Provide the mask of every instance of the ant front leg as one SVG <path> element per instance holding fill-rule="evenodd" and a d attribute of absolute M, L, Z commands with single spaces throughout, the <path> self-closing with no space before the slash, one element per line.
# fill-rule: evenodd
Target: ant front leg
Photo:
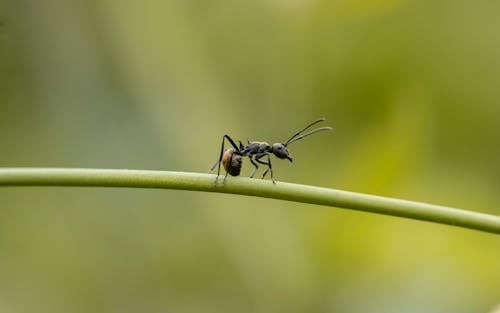
<path fill-rule="evenodd" d="M 263 164 L 268 166 L 268 168 L 263 172 L 262 179 L 266 176 L 267 172 L 269 172 L 270 170 L 271 175 L 271 179 L 274 185 L 275 184 L 276 184 L 273 173 L 271 160 L 270 157 L 269 153 L 262 153 L 256 155 L 255 159 L 258 163 Z M 260 160 L 260 159 L 265 156 L 267 156 L 267 162 Z"/>
<path fill-rule="evenodd" d="M 217 181 L 220 175 L 220 167 L 222 159 L 224 152 L 224 144 L 226 139 L 228 140 L 235 150 L 235 151 L 239 151 L 239 149 L 238 147 L 233 140 L 233 139 L 226 134 L 225 134 L 222 139 L 220 154 L 218 159 L 213 165 L 210 169 L 209 172 L 211 172 L 218 164 L 217 176 L 215 180 L 214 185 L 217 185 Z M 227 173 L 226 171 L 226 175 L 227 177 Z M 225 177 L 224 180 L 225 182 Z"/>

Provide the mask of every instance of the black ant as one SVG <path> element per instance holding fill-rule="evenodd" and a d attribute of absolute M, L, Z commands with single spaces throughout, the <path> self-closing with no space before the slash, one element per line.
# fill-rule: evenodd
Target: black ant
<path fill-rule="evenodd" d="M 250 176 L 252 179 L 258 168 L 258 163 L 268 166 L 262 174 L 263 179 L 269 171 L 271 175 L 272 182 L 276 184 L 273 173 L 270 155 L 273 154 L 280 159 L 287 159 L 292 162 L 292 158 L 287 148 L 289 144 L 320 131 L 331 130 L 333 129 L 327 126 L 315 129 L 305 133 L 304 132 L 312 126 L 320 122 L 325 121 L 325 118 L 320 118 L 308 124 L 308 125 L 301 130 L 292 135 L 285 143 L 275 143 L 271 146 L 266 142 L 247 141 L 248 143 L 245 147 L 240 140 L 237 146 L 233 139 L 226 134 L 223 136 L 220 154 L 218 159 L 211 168 L 209 172 L 213 171 L 218 164 L 218 168 L 215 186 L 220 174 L 220 168 L 221 162 L 226 172 L 223 182 L 224 183 L 228 173 L 233 176 L 239 176 L 242 164 L 242 157 L 248 156 L 251 162 L 255 167 Z M 232 147 L 224 151 L 224 143 L 227 138 Z M 267 157 L 267 160 L 264 161 L 260 159 Z"/>

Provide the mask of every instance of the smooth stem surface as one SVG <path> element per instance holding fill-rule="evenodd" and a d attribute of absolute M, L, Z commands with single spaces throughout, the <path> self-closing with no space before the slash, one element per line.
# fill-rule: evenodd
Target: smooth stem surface
<path fill-rule="evenodd" d="M 47 168 L 0 168 L 0 186 L 83 186 L 106 187 L 152 188 L 189 190 L 227 193 L 261 197 L 336 207 L 420 220 L 450 225 L 492 233 L 500 234 L 500 217 L 492 215 L 424 203 L 377 196 L 325 188 L 281 182 L 274 185 L 271 181 L 238 177 L 228 177 L 225 185 L 221 187 L 222 176 L 219 180 L 219 185 L 214 186 L 215 175 L 194 173 L 162 171 L 99 169 Z"/>

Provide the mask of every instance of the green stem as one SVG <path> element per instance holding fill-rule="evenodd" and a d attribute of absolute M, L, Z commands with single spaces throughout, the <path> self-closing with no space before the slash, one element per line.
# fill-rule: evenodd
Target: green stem
<path fill-rule="evenodd" d="M 83 186 L 151 188 L 190 190 L 226 193 L 254 196 L 343 208 L 445 224 L 492 233 L 500 234 L 500 217 L 492 215 L 418 202 L 383 197 L 339 190 L 281 182 L 273 185 L 271 181 L 238 177 L 227 178 L 225 186 L 221 186 L 222 176 L 218 186 L 214 185 L 215 175 L 207 174 L 161 171 L 131 170 L 99 169 L 28 168 L 0 168 L 0 186 Z"/>

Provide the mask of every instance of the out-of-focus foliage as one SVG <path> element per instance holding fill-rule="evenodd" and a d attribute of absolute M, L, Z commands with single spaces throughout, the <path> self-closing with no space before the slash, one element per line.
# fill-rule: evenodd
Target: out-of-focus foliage
<path fill-rule="evenodd" d="M 354 0 L 350 1 L 294 0 L 226 1 L 8 0 L 0 3 L 0 166 L 34 166 L 160 169 L 205 172 L 216 158 L 224 132 L 238 139 L 281 141 L 310 120 L 324 115 L 335 132 L 320 133 L 290 146 L 295 162 L 274 161 L 277 179 L 437 203 L 500 214 L 500 36 L 499 1 Z M 488 312 L 500 298 L 500 238 L 490 235 L 426 223 L 271 200 L 191 192 L 84 188 L 2 188 L 0 192 L 0 310 L 8 312 L 232 312 Z M 245 161 L 243 175 L 249 175 L 251 164 Z"/>

